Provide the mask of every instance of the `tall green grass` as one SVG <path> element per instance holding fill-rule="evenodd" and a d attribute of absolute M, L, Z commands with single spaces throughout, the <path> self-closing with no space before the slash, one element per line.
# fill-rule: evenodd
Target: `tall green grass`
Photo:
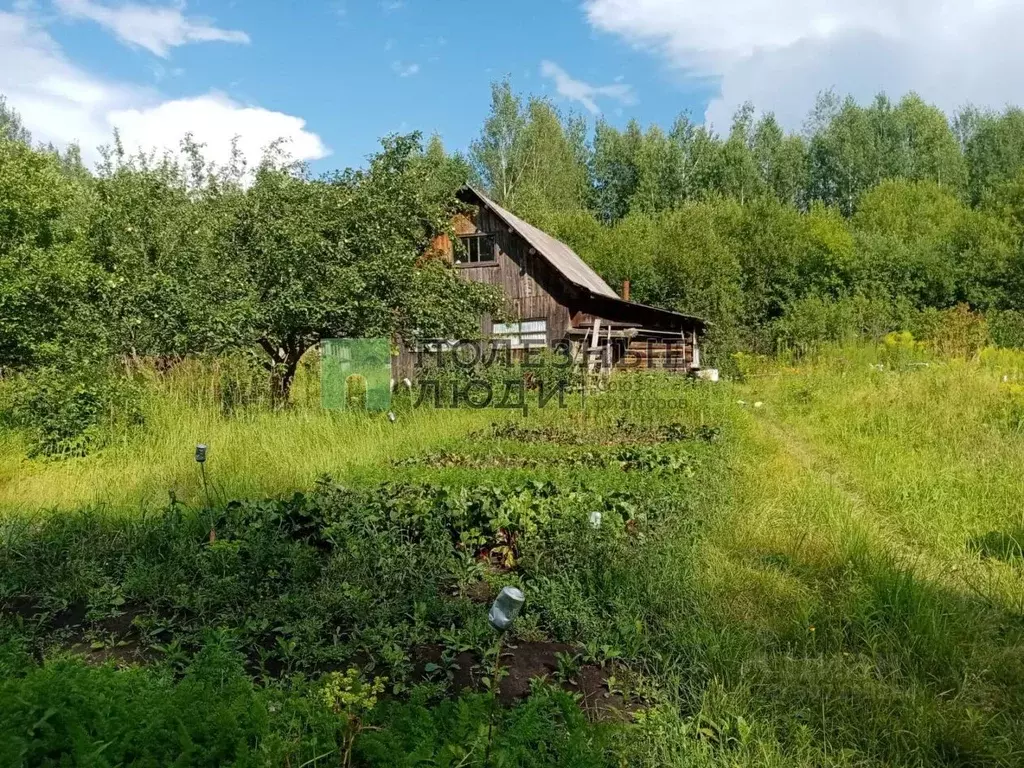
<path fill-rule="evenodd" d="M 1011 765 L 1024 757 L 1024 730 L 1018 713 L 1024 703 L 1024 618 L 1020 587 L 1024 563 L 1006 541 L 1020 531 L 1024 441 L 1017 413 L 1024 354 L 987 351 L 973 360 L 941 358 L 923 351 L 894 355 L 892 349 L 860 346 L 830 350 L 787 367 L 773 362 L 749 370 L 746 382 L 733 387 L 738 440 L 733 454 L 735 485 L 722 515 L 711 525 L 703 558 L 704 630 L 733 635 L 734 646 L 713 654 L 708 663 L 727 681 L 731 706 L 769 718 L 783 742 L 811 737 L 823 762 L 831 764 Z"/>
<path fill-rule="evenodd" d="M 110 436 L 104 449 L 84 458 L 28 459 L 23 438 L 15 432 L 0 432 L 0 514 L 102 507 L 114 512 L 131 512 L 165 505 L 171 496 L 194 507 L 206 503 L 202 480 L 193 454 L 197 443 L 209 445 L 208 480 L 214 504 L 235 499 L 282 495 L 309 488 L 324 473 L 340 479 L 363 473 L 379 477 L 388 475 L 390 461 L 432 448 L 488 424 L 495 414 L 465 410 L 404 409 L 393 424 L 382 414 L 321 410 L 315 371 L 304 370 L 295 385 L 292 407 L 275 412 L 257 392 L 226 409 L 223 396 L 225 372 L 216 365 L 185 364 L 165 374 L 145 370 L 145 423 L 140 428 Z"/>
<path fill-rule="evenodd" d="M 743 379 L 710 386 L 654 375 L 622 377 L 611 391 L 570 398 L 567 408 L 534 409 L 525 417 L 498 410 L 403 411 L 395 425 L 380 417 L 322 413 L 310 391 L 285 412 L 242 406 L 228 417 L 216 403 L 216 382 L 188 372 L 154 381 L 145 426 L 95 456 L 63 462 L 25 461 L 14 436 L 4 437 L 1 509 L 71 509 L 100 503 L 124 511 L 164 502 L 169 488 L 197 507 L 203 500 L 192 452 L 195 442 L 208 442 L 216 500 L 282 494 L 307 487 L 324 471 L 356 484 L 398 479 L 486 496 L 494 486 L 530 488 L 532 482 L 555 482 L 554 509 L 595 502 L 614 505 L 622 493 L 640 516 L 655 511 L 658 522 L 615 556 L 592 558 L 554 540 L 517 574 L 530 594 L 521 636 L 593 645 L 603 657 L 623 659 L 639 702 L 633 723 L 589 764 L 709 766 L 1011 766 L 1024 761 L 1024 517 L 1024 354 L 989 350 L 971 359 L 941 357 L 915 345 L 837 347 L 797 361 L 742 361 Z M 673 424 L 719 426 L 719 439 L 654 446 L 658 454 L 685 456 L 688 473 L 640 472 L 570 460 L 575 455 L 609 455 L 628 426 Z M 373 526 L 357 549 L 367 566 L 356 590 L 352 565 L 331 572 L 302 611 L 303 627 L 331 600 L 365 599 L 380 609 L 379 546 Z M 65 561 L 79 563 L 73 574 L 93 581 L 122 544 L 109 541 L 89 519 L 67 516 L 76 547 L 36 547 L 57 573 Z M 369 653 L 402 655 L 404 638 L 423 621 L 415 606 L 405 618 L 376 627 L 364 639 Z M 202 551 L 202 529 L 181 547 L 214 571 L 233 562 L 228 540 Z M 423 457 L 440 454 L 482 459 L 508 457 L 513 467 L 434 466 Z M 139 583 L 166 589 L 151 563 L 142 558 L 133 572 Z M 535 431 L 504 438 L 490 431 L 490 422 L 508 420 Z M 271 607 L 302 592 L 298 583 L 263 597 Z M 10 525 L 12 543 L 40 535 L 32 525 Z M 239 584 L 214 580 L 210 600 Z M 541 539 L 560 530 L 553 520 L 537 528 Z M 429 618 L 447 631 L 449 613 Z M 254 601 L 245 598 L 231 609 L 245 613 Z M 149 543 L 162 553 L 166 543 L 158 536 Z M 477 580 L 479 563 L 464 566 Z M 21 552 L 17 568 L 32 570 Z M 325 642 L 316 632 L 304 643 Z M 572 733 L 591 739 L 577 724 Z"/>

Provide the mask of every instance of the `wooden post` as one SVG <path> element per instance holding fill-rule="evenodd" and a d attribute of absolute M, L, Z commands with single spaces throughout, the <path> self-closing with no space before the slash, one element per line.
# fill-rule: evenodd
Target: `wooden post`
<path fill-rule="evenodd" d="M 587 372 L 591 373 L 595 364 L 595 354 L 600 345 L 600 335 L 601 319 L 595 317 L 592 330 L 591 341 L 588 351 L 587 358 Z"/>
<path fill-rule="evenodd" d="M 611 339 L 612 329 L 610 323 L 607 330 L 605 347 L 602 356 L 602 367 L 601 374 L 610 377 L 612 365 L 612 343 Z"/>

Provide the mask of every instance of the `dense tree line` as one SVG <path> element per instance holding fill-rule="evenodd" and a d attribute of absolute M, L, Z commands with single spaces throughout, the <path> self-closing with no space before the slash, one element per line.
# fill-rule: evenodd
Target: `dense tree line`
<path fill-rule="evenodd" d="M 318 179 L 271 153 L 249 179 L 240 156 L 223 169 L 207 165 L 195 143 L 185 141 L 183 162 L 174 157 L 127 156 L 115 143 L 94 175 L 48 148 L 34 148 L 22 133 L 0 141 L 0 364 L 6 370 L 29 368 L 66 359 L 68 355 L 177 356 L 242 347 L 262 348 L 285 389 L 299 357 L 325 336 L 370 336 L 417 332 L 455 334 L 475 325 L 481 306 L 493 306 L 493 295 L 456 281 L 455 272 L 423 256 L 434 234 L 446 230 L 459 204 L 454 194 L 464 182 L 462 170 L 434 149 L 425 152 L 415 136 L 388 138 L 365 170 L 347 170 Z"/>
<path fill-rule="evenodd" d="M 81 439 L 76 429 L 119 399 L 118 361 L 247 350 L 260 357 L 275 401 L 284 403 L 301 356 L 329 336 L 470 335 L 481 312 L 501 309 L 493 289 L 463 284 L 449 266 L 425 256 L 432 236 L 450 226 L 458 188 L 468 180 L 483 186 L 495 199 L 571 244 L 614 286 L 629 278 L 635 300 L 702 315 L 712 321 L 710 353 L 721 366 L 735 350 L 765 351 L 942 323 L 942 312 L 960 306 L 985 315 L 1002 343 L 1024 343 L 1024 112 L 964 110 L 951 119 L 913 94 L 893 103 L 882 95 L 867 105 L 823 95 L 800 132 L 785 132 L 773 116 L 744 106 L 725 135 L 682 116 L 670 128 L 613 125 L 563 114 L 546 98 L 521 98 L 506 82 L 493 86 L 491 112 L 466 157 L 447 154 L 437 138 L 423 148 L 417 136 L 389 137 L 364 168 L 315 177 L 275 148 L 252 170 L 237 153 L 223 168 L 204 162 L 201 147 L 186 139 L 179 155 L 128 155 L 115 139 L 97 169 L 84 168 L 77 150 L 35 145 L 16 114 L 0 99 L 0 372 L 17 383 L 2 412 L 50 415 L 58 448 L 66 421 L 71 441 Z"/>
<path fill-rule="evenodd" d="M 962 304 L 990 315 L 1007 336 L 1021 325 L 1012 313 L 1024 308 L 1021 236 L 1024 231 L 1024 112 L 1012 107 L 999 114 L 966 108 L 952 119 L 911 93 L 896 103 L 881 95 L 867 106 L 824 93 L 800 133 L 785 132 L 770 113 L 758 117 L 750 104 L 738 111 L 728 133 L 722 136 L 682 115 L 667 131 L 631 122 L 622 130 L 600 120 L 590 140 L 579 118 L 562 115 L 547 99 L 518 97 L 507 82 L 493 88 L 491 114 L 470 154 L 477 178 L 495 198 L 570 243 L 614 286 L 630 278 L 634 299 L 703 315 L 714 321 L 714 343 L 720 353 L 743 349 L 774 351 L 780 345 L 879 333 L 937 321 L 933 313 Z"/>

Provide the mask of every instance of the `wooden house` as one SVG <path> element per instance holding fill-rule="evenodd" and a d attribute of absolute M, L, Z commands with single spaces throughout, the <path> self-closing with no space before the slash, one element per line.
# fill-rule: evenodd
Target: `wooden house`
<path fill-rule="evenodd" d="M 458 248 L 447 234 L 436 238 L 433 249 L 452 261 L 466 280 L 500 285 L 506 295 L 512 319 L 497 323 L 487 316 L 480 318 L 483 337 L 508 341 L 513 351 L 527 347 L 567 345 L 574 355 L 607 372 L 614 368 L 659 368 L 687 374 L 700 368 L 700 344 L 706 323 L 699 318 L 630 301 L 628 280 L 620 296 L 569 247 L 493 202 L 476 189 L 466 187 L 459 195 L 474 213 L 457 216 L 453 227 L 459 241 Z"/>

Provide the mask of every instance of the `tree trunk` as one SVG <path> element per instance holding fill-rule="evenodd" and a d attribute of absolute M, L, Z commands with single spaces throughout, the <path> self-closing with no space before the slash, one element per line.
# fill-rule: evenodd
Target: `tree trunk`
<path fill-rule="evenodd" d="M 259 342 L 261 347 L 267 352 L 271 359 L 266 365 L 270 373 L 271 393 L 271 401 L 274 407 L 278 409 L 288 407 L 291 387 L 302 355 L 305 350 L 294 344 L 275 345 L 268 340 L 264 339 Z"/>
<path fill-rule="evenodd" d="M 277 409 L 287 407 L 289 403 L 291 387 L 297 370 L 298 360 L 293 360 L 273 366 L 271 373 L 271 394 L 273 406 Z"/>

